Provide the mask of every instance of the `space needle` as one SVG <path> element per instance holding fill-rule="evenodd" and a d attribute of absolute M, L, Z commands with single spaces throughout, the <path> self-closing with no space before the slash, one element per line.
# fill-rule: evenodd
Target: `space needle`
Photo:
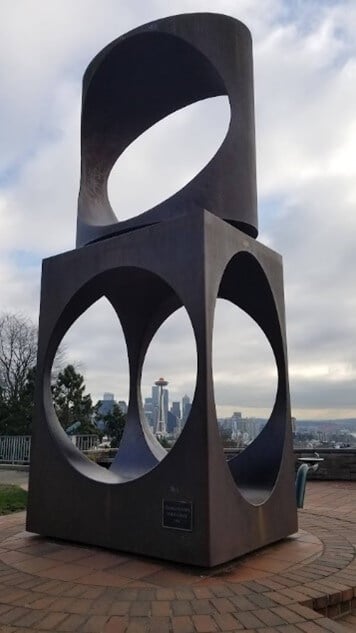
<path fill-rule="evenodd" d="M 156 430 L 155 434 L 157 438 L 161 438 L 167 436 L 166 424 L 164 412 L 163 401 L 163 388 L 167 386 L 168 382 L 161 376 L 156 382 L 155 380 L 155 385 L 159 387 L 159 409 Z"/>

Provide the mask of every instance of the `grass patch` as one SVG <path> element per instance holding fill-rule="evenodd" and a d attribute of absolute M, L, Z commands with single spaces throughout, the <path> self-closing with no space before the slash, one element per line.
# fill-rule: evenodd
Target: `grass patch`
<path fill-rule="evenodd" d="M 14 512 L 26 509 L 27 499 L 27 492 L 20 487 L 16 485 L 8 485 L 0 484 L 0 515 L 5 515 Z"/>

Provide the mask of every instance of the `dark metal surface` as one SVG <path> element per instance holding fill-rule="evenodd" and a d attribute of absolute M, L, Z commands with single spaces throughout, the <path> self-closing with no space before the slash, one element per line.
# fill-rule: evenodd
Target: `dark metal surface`
<path fill-rule="evenodd" d="M 253 237 L 257 237 L 257 220 L 253 89 L 251 39 L 248 29 L 240 22 L 232 18 L 217 14 L 202 13 L 175 16 L 147 24 L 124 35 L 107 46 L 92 61 L 85 74 L 83 84 L 82 123 L 81 141 L 82 145 L 81 182 L 78 205 L 77 246 L 111 235 L 176 217 L 189 209 L 204 208 L 227 220 Z M 231 119 L 228 132 L 216 154 L 204 169 L 185 187 L 167 200 L 134 218 L 120 222 L 120 208 L 116 214 L 110 205 L 107 192 L 108 177 L 117 159 L 134 140 L 155 123 L 176 110 L 200 100 L 219 95 L 228 95 L 231 111 Z"/>
<path fill-rule="evenodd" d="M 44 261 L 39 344 L 36 423 L 32 454 L 27 529 L 44 534 L 200 565 L 215 565 L 284 537 L 297 529 L 286 360 L 281 259 L 278 255 L 207 211 L 196 211 L 177 219 L 113 238 Z M 50 370 L 57 347 L 71 324 L 102 295 L 107 297 L 120 317 L 128 349 L 130 373 L 130 394 L 127 424 L 120 450 L 110 471 L 101 468 L 78 453 L 60 427 L 55 415 L 50 390 Z M 212 334 L 215 304 L 217 296 L 228 298 L 257 319 L 272 347 L 278 368 L 278 387 L 276 401 L 270 420 L 262 433 L 242 454 L 226 463 L 217 427 L 212 374 Z M 181 305 L 187 310 L 195 335 L 197 354 L 197 380 L 190 416 L 174 447 L 168 455 L 146 429 L 140 394 L 140 377 L 146 351 L 156 331 L 165 318 Z M 192 502 L 194 512 L 194 529 L 190 532 L 162 528 L 162 503 L 163 499 Z"/>
<path fill-rule="evenodd" d="M 206 14 L 173 17 L 140 28 L 109 45 L 90 65 L 84 80 L 82 178 L 78 220 L 78 245 L 94 240 L 93 244 L 43 261 L 36 396 L 36 416 L 32 446 L 27 525 L 28 529 L 42 534 L 204 566 L 216 565 L 282 538 L 297 530 L 286 352 L 282 267 L 280 256 L 252 239 L 257 234 L 253 131 L 253 113 L 250 38 L 246 27 L 228 17 Z M 102 469 L 77 451 L 60 426 L 53 407 L 50 384 L 51 369 L 56 350 L 67 330 L 87 308 L 103 295 L 110 301 L 120 319 L 127 345 L 130 379 L 128 415 L 122 442 L 110 470 Z M 107 176 L 117 157 L 139 133 L 163 116 L 186 103 L 222 92 L 225 85 L 233 113 L 228 134 L 216 156 L 188 186 L 160 206 L 128 222 L 115 224 L 106 196 Z M 271 417 L 261 434 L 244 452 L 226 462 L 217 427 L 212 367 L 212 338 L 216 298 L 226 298 L 248 313 L 262 328 L 274 352 L 278 375 L 277 395 Z M 168 454 L 145 426 L 140 387 L 143 362 L 150 342 L 165 318 L 184 305 L 194 332 L 197 357 L 197 379 L 190 415 L 173 449 Z"/>

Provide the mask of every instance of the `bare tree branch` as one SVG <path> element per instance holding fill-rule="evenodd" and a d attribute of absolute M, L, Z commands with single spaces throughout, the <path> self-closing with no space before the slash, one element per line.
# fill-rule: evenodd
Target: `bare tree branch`
<path fill-rule="evenodd" d="M 2 396 L 6 401 L 17 400 L 25 387 L 28 371 L 36 364 L 37 344 L 37 331 L 35 327 L 28 318 L 21 314 L 2 313 L 0 316 L 0 385 Z"/>

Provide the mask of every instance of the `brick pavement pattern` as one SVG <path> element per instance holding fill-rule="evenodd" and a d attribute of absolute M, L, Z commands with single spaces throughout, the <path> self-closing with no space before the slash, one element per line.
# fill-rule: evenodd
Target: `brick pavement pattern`
<path fill-rule="evenodd" d="M 309 482 L 307 490 L 306 507 L 299 514 L 300 532 L 289 538 L 213 570 L 191 568 L 162 561 L 44 538 L 24 532 L 24 512 L 0 518 L 0 633 L 57 632 L 116 633 L 198 633 L 243 631 L 247 633 L 344 633 L 356 631 L 356 558 L 356 484 L 349 482 Z"/>

